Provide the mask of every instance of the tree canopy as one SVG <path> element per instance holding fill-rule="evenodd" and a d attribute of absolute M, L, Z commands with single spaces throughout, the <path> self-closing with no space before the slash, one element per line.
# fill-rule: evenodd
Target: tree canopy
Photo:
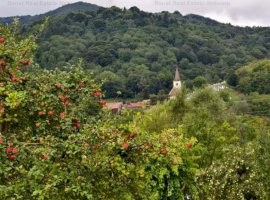
<path fill-rule="evenodd" d="M 171 88 L 175 66 L 180 68 L 182 80 L 192 80 L 201 75 L 210 83 L 218 82 L 224 79 L 240 67 L 254 60 L 265 58 L 269 58 L 270 40 L 269 35 L 270 29 L 257 27 L 236 27 L 229 24 L 222 24 L 210 19 L 194 15 L 183 16 L 177 12 L 173 13 L 164 12 L 158 13 L 149 13 L 142 11 L 135 7 L 128 9 L 122 9 L 115 7 L 77 12 L 66 12 L 60 15 L 51 17 L 47 26 L 38 41 L 38 48 L 35 54 L 35 59 L 40 66 L 47 69 L 60 68 L 68 62 L 74 64 L 78 58 L 83 58 L 86 64 L 85 68 L 94 70 L 97 75 L 105 71 L 109 71 L 117 75 L 119 82 L 108 80 L 104 89 L 113 88 L 107 92 L 107 98 L 114 97 L 117 90 L 121 90 L 123 98 L 146 97 L 164 90 L 168 92 Z M 21 34 L 33 33 L 39 21 L 22 27 Z"/>

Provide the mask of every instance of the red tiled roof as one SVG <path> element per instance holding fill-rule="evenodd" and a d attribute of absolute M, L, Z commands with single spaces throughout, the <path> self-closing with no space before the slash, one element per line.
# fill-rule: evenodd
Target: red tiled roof
<path fill-rule="evenodd" d="M 134 103 L 130 103 L 125 106 L 128 108 L 140 108 L 141 106 L 142 105 L 138 102 Z"/>

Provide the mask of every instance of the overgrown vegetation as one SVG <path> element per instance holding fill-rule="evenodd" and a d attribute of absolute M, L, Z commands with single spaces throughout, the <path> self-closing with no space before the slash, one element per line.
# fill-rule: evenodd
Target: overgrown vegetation
<path fill-rule="evenodd" d="M 269 153 L 267 145 L 270 141 L 268 139 L 270 132 L 269 116 L 263 118 L 256 116 L 256 113 L 242 114 L 237 114 L 237 102 L 233 101 L 225 102 L 222 98 L 223 94 L 215 92 L 210 88 L 207 88 L 196 91 L 188 99 L 184 90 L 180 93 L 176 99 L 156 106 L 142 114 L 138 114 L 133 122 L 135 126 L 147 132 L 156 132 L 157 135 L 160 130 L 165 130 L 177 127 L 181 129 L 185 137 L 190 138 L 196 138 L 197 141 L 194 146 L 192 157 L 195 158 L 198 170 L 195 176 L 196 193 L 193 193 L 192 198 L 197 199 L 267 199 L 270 194 L 267 178 L 265 171 L 266 164 L 269 160 Z M 261 139 L 265 137 L 264 143 Z"/>

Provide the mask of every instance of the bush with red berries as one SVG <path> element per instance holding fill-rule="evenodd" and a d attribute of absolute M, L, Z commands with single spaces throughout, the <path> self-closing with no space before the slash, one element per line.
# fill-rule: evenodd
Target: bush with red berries
<path fill-rule="evenodd" d="M 0 57 L 0 81 L 1 86 L 0 93 L 0 114 L 1 132 L 7 135 L 16 133 L 18 129 L 25 133 L 19 137 L 35 134 L 47 133 L 56 134 L 60 134 L 64 131 L 78 131 L 80 122 L 86 122 L 88 117 L 97 115 L 104 104 L 104 100 L 100 100 L 101 96 L 96 96 L 94 92 L 99 90 L 99 85 L 95 83 L 91 75 L 81 69 L 81 60 L 77 66 L 72 66 L 66 71 L 54 70 L 56 71 L 48 71 L 37 68 L 33 63 L 33 51 L 35 48 L 35 38 L 32 36 L 26 39 L 21 39 L 13 35 L 16 24 L 11 27 L 7 27 L 1 26 L 1 30 Z M 75 117 L 79 121 L 75 124 L 72 122 Z"/>
<path fill-rule="evenodd" d="M 196 172 L 196 167 L 191 156 L 195 139 L 189 140 L 185 139 L 180 129 L 165 130 L 160 133 L 145 133 L 127 124 L 119 121 L 101 108 L 106 106 L 106 101 L 101 99 L 100 85 L 95 82 L 90 73 L 82 69 L 82 62 L 64 71 L 57 70 L 49 71 L 40 69 L 34 64 L 32 54 L 35 47 L 35 40 L 34 36 L 24 39 L 19 38 L 14 34 L 16 23 L 10 27 L 0 26 L 0 130 L 0 196 L 4 199 L 159 199 L 165 197 L 183 198 L 187 190 L 191 189 L 193 177 Z"/>

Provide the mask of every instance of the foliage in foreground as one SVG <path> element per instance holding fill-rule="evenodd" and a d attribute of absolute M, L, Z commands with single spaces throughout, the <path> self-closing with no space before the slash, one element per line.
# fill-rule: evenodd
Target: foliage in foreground
<path fill-rule="evenodd" d="M 197 189 L 198 193 L 191 196 L 195 199 L 266 199 L 270 194 L 267 167 L 270 158 L 269 147 L 270 126 L 268 117 L 262 118 L 248 114 L 237 115 L 234 109 L 234 102 L 227 102 L 223 101 L 224 94 L 214 92 L 211 88 L 206 88 L 187 95 L 184 90 L 178 94 L 176 99 L 157 106 L 147 111 L 143 114 L 138 114 L 135 118 L 134 124 L 145 131 L 152 131 L 157 132 L 160 130 L 176 127 L 181 127 L 186 138 L 195 137 L 197 140 L 196 147 L 196 151 L 193 152 L 193 156 L 197 156 L 196 162 L 200 171 L 195 175 Z"/>
<path fill-rule="evenodd" d="M 13 34 L 16 30 L 16 23 L 11 27 L 0 26 L 1 70 L 1 78 L 0 101 L 1 108 L 0 121 L 1 125 L 0 142 L 0 196 L 4 199 L 161 199 L 174 198 L 183 199 L 184 195 L 196 192 L 194 177 L 197 170 L 197 166 L 192 155 L 193 146 L 196 142 L 195 138 L 185 139 L 182 129 L 168 129 L 157 133 L 144 132 L 124 123 L 119 125 L 109 113 L 100 109 L 106 105 L 106 101 L 101 99 L 102 95 L 98 85 L 89 74 L 81 70 L 80 64 L 64 71 L 48 71 L 38 69 L 34 66 L 30 66 L 32 61 L 32 52 L 35 46 L 35 38 L 20 39 Z"/>

